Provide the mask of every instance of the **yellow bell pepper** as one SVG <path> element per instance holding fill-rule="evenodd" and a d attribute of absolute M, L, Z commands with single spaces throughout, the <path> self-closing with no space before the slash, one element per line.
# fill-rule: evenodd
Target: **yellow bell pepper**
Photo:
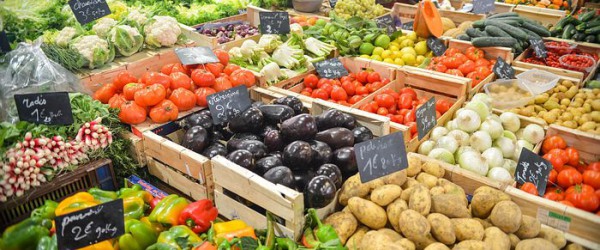
<path fill-rule="evenodd" d="M 80 250 L 114 250 L 113 244 L 112 240 L 106 240 L 92 245 L 77 249 Z"/>
<path fill-rule="evenodd" d="M 86 192 L 80 192 L 67 198 L 60 202 L 55 210 L 56 216 L 59 216 L 74 212 L 83 209 L 98 205 L 100 202 L 96 201 L 92 195 Z"/>
<path fill-rule="evenodd" d="M 216 223 L 212 226 L 215 232 L 215 234 L 222 234 L 239 230 L 240 230 L 245 228 L 249 226 L 243 221 L 238 219 L 239 220 L 233 220 L 226 222 L 222 222 Z"/>

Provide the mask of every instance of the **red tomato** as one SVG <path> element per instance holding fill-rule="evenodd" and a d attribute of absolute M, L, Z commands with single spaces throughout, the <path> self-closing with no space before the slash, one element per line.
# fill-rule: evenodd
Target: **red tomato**
<path fill-rule="evenodd" d="M 210 63 L 204 65 L 207 70 L 212 73 L 215 77 L 219 77 L 221 73 L 223 73 L 224 68 L 225 66 L 223 64 L 219 63 Z"/>
<path fill-rule="evenodd" d="M 417 119 L 416 118 L 415 110 L 413 109 L 411 110 L 407 113 L 406 114 L 404 117 L 404 122 L 407 123 L 413 122 Z"/>
<path fill-rule="evenodd" d="M 367 88 L 363 86 L 358 86 L 360 87 L 356 87 L 355 92 L 356 95 L 365 95 L 369 94 L 369 92 Z"/>
<path fill-rule="evenodd" d="M 581 173 L 579 173 L 576 169 L 572 168 L 568 168 L 559 172 L 557 179 L 558 185 L 565 189 L 577 184 L 581 184 L 583 180 Z"/>
<path fill-rule="evenodd" d="M 410 122 L 405 122 L 405 125 L 409 127 L 411 134 L 413 134 L 413 135 L 417 133 L 417 129 L 416 122 L 412 121 Z"/>
<path fill-rule="evenodd" d="M 224 75 L 225 76 L 219 77 L 215 80 L 215 84 L 212 86 L 215 91 L 218 92 L 226 90 L 232 88 L 233 86 L 228 76 Z"/>
<path fill-rule="evenodd" d="M 157 72 L 151 72 L 147 77 L 144 82 L 146 85 L 161 84 L 165 89 L 169 89 L 171 84 L 171 77 L 165 74 Z"/>
<path fill-rule="evenodd" d="M 197 105 L 201 107 L 207 107 L 207 102 L 206 97 L 209 95 L 216 93 L 217 92 L 213 89 L 209 87 L 199 87 L 194 93 L 196 96 Z"/>
<path fill-rule="evenodd" d="M 323 89 L 319 88 L 320 89 L 316 89 L 312 92 L 311 97 L 320 99 L 327 100 L 329 99 L 329 95 L 327 91 Z"/>
<path fill-rule="evenodd" d="M 417 98 L 417 94 L 415 90 L 414 89 L 405 87 L 406 88 L 402 88 L 399 93 L 400 95 L 405 94 L 409 94 L 413 97 L 411 97 L 412 100 L 416 100 Z"/>
<path fill-rule="evenodd" d="M 381 81 L 381 77 L 379 73 L 377 72 L 372 72 L 370 73 L 369 73 L 367 77 L 367 81 L 370 83 L 372 83 L 376 82 Z"/>
<path fill-rule="evenodd" d="M 412 108 L 412 103 L 413 99 L 411 94 L 405 93 L 400 95 L 399 99 L 397 104 L 399 108 L 404 109 L 408 109 Z"/>
<path fill-rule="evenodd" d="M 474 87 L 478 85 L 479 83 L 485 79 L 485 76 L 479 72 L 475 71 L 470 73 L 465 77 L 472 79 L 472 82 L 471 84 L 473 88 Z"/>
<path fill-rule="evenodd" d="M 533 183 L 529 182 L 525 182 L 520 188 L 522 191 L 538 196 L 538 190 L 536 186 Z"/>
<path fill-rule="evenodd" d="M 589 170 L 585 170 L 587 171 L 583 172 L 583 183 L 591 186 L 595 189 L 600 189 L 600 173 L 599 171 Z"/>
<path fill-rule="evenodd" d="M 466 52 L 466 56 L 470 59 L 474 61 L 485 57 L 484 56 L 485 54 L 483 50 L 473 47 L 469 47 Z"/>
<path fill-rule="evenodd" d="M 446 72 L 448 70 L 448 66 L 447 68 L 444 64 L 441 63 L 439 63 L 435 65 L 433 69 L 436 71 L 441 72 Z"/>
<path fill-rule="evenodd" d="M 453 58 L 457 58 L 455 59 L 459 62 L 459 66 L 464 63 L 468 60 L 469 60 L 469 58 L 463 54 L 462 53 L 458 53 L 454 55 Z"/>
<path fill-rule="evenodd" d="M 360 101 L 360 99 L 361 101 L 363 97 L 359 95 L 355 95 L 353 96 L 348 99 L 348 103 L 350 104 L 354 104 Z"/>
<path fill-rule="evenodd" d="M 594 162 L 589 164 L 586 168 L 586 170 L 589 170 L 600 171 L 600 161 L 598 162 Z"/>
<path fill-rule="evenodd" d="M 115 89 L 115 91 L 120 92 L 122 92 L 124 86 L 129 83 L 134 83 L 138 82 L 138 80 L 133 74 L 128 71 L 123 71 L 118 74 L 113 80 L 113 85 Z"/>
<path fill-rule="evenodd" d="M 464 77 L 464 74 L 458 69 L 449 69 L 444 73 L 457 76 L 462 77 Z"/>
<path fill-rule="evenodd" d="M 230 59 L 229 56 L 228 52 L 225 51 L 220 49 L 216 49 L 212 51 L 214 52 L 214 53 L 217 57 L 219 61 L 222 65 L 228 65 L 229 59 Z"/>
<path fill-rule="evenodd" d="M 488 60 L 484 58 L 480 58 L 476 60 L 475 61 L 475 66 L 477 67 L 481 66 L 485 66 L 487 69 L 490 64 L 490 60 L 489 62 Z"/>
<path fill-rule="evenodd" d="M 449 48 L 445 51 L 444 56 L 452 56 L 458 53 L 461 53 L 459 49 L 455 48 Z"/>
<path fill-rule="evenodd" d="M 467 75 L 469 73 L 474 71 L 476 67 L 474 61 L 470 60 L 467 60 L 467 61 L 459 66 L 458 69 L 463 75 Z"/>
<path fill-rule="evenodd" d="M 451 106 L 451 103 L 448 101 L 444 99 L 437 99 L 436 102 L 436 111 L 441 112 L 439 113 L 443 114 L 448 111 Z"/>
<path fill-rule="evenodd" d="M 333 87 L 330 95 L 333 100 L 338 101 L 345 101 L 348 99 L 348 95 L 344 89 L 342 87 L 335 85 Z"/>
<path fill-rule="evenodd" d="M 233 87 L 238 87 L 236 86 L 244 85 L 249 88 L 255 85 L 256 81 L 256 79 L 253 73 L 248 70 L 242 69 L 238 69 L 232 73 L 230 78 L 232 83 Z"/>
<path fill-rule="evenodd" d="M 570 201 L 566 200 L 562 200 L 558 202 L 560 203 L 567 206 L 571 207 L 575 207 Z"/>
<path fill-rule="evenodd" d="M 111 98 L 115 95 L 116 91 L 113 83 L 107 83 L 109 84 L 104 84 L 104 85 L 94 92 L 93 97 L 94 99 L 99 101 L 103 103 L 103 104 L 107 104 Z"/>
<path fill-rule="evenodd" d="M 441 63 L 446 67 L 449 69 L 455 69 L 459 67 L 459 66 L 463 63 L 456 58 L 454 57 L 445 57 L 442 61 Z"/>
<path fill-rule="evenodd" d="M 484 78 L 488 76 L 492 73 L 491 69 L 487 66 L 479 66 L 475 68 L 475 72 L 476 72 L 480 73 L 483 77 Z"/>
<path fill-rule="evenodd" d="M 192 71 L 191 77 L 193 81 L 197 86 L 202 87 L 209 87 L 215 84 L 216 77 L 211 73 L 205 70 L 201 69 L 196 69 Z"/>
<path fill-rule="evenodd" d="M 376 96 L 375 95 L 374 101 L 376 101 L 380 107 L 388 108 L 388 109 L 395 105 L 395 101 L 393 97 L 393 96 L 383 93 L 385 94 L 380 94 Z"/>
<path fill-rule="evenodd" d="M 403 123 L 404 119 L 405 118 L 401 115 L 394 115 L 391 117 L 391 121 L 397 123 Z"/>
<path fill-rule="evenodd" d="M 333 85 L 329 83 L 326 83 L 324 84 L 320 87 L 318 88 L 321 89 L 325 90 L 328 95 L 330 95 L 332 90 L 333 90 Z"/>
<path fill-rule="evenodd" d="M 548 187 L 544 196 L 546 198 L 555 201 L 560 201 L 564 200 L 565 196 L 565 195 L 562 189 L 554 187 Z"/>
<path fill-rule="evenodd" d="M 384 107 L 380 107 L 378 108 L 376 113 L 383 116 L 387 116 L 389 113 L 388 109 L 387 109 Z"/>
<path fill-rule="evenodd" d="M 565 163 L 565 164 L 569 162 L 569 157 L 566 151 L 561 149 L 552 149 L 546 154 L 551 154 L 561 158 L 560 159 Z"/>
<path fill-rule="evenodd" d="M 549 152 L 551 150 L 556 148 L 560 149 L 564 149 L 567 147 L 566 143 L 563 138 L 557 135 L 547 137 L 544 141 L 542 145 L 542 152 L 545 153 Z"/>
<path fill-rule="evenodd" d="M 308 74 L 304 79 L 304 83 L 306 87 L 315 88 L 317 88 L 317 84 L 319 81 L 318 77 L 314 74 Z"/>
<path fill-rule="evenodd" d="M 554 169 L 556 169 L 559 173 L 562 169 L 563 171 L 564 162 L 561 157 L 556 155 L 550 154 L 547 154 L 543 155 L 543 158 L 547 160 L 552 164 Z"/>
<path fill-rule="evenodd" d="M 354 84 L 350 81 L 343 81 L 341 87 L 345 90 L 348 95 L 353 96 L 355 94 L 355 90 L 356 88 Z"/>
<path fill-rule="evenodd" d="M 360 83 L 364 83 L 363 84 L 368 82 L 368 80 L 369 72 L 365 71 L 360 71 L 362 72 L 357 73 L 356 78 Z"/>
<path fill-rule="evenodd" d="M 567 162 L 569 165 L 576 166 L 580 163 L 579 162 L 580 158 L 579 153 L 577 150 L 571 147 L 567 147 L 565 150 L 566 156 L 567 154 L 568 160 Z"/>
<path fill-rule="evenodd" d="M 552 185 L 553 184 L 557 184 L 557 179 L 558 173 L 555 169 L 551 169 L 551 170 L 548 176 L 548 186 Z"/>
<path fill-rule="evenodd" d="M 223 69 L 223 73 L 227 74 L 225 75 L 230 75 L 237 70 L 241 68 L 240 66 L 234 64 L 230 64 L 228 65 Z"/>
<path fill-rule="evenodd" d="M 192 87 L 192 82 L 191 78 L 187 75 L 183 73 L 179 72 L 175 72 L 170 74 L 171 79 L 171 89 L 176 90 L 174 89 L 182 88 L 190 90 Z"/>
<path fill-rule="evenodd" d="M 600 201 L 594 192 L 592 188 L 587 185 L 583 184 L 584 185 L 579 185 L 572 187 L 573 191 L 567 190 L 567 195 L 566 193 L 565 199 L 573 204 L 576 208 L 582 209 L 586 211 L 593 212 L 597 210 L 600 205 Z M 591 189 L 593 191 L 588 191 Z M 584 187 L 588 186 L 589 188 Z"/>

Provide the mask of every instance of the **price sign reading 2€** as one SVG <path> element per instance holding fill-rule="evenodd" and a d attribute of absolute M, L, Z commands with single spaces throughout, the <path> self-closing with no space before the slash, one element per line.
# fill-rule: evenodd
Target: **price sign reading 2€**
<path fill-rule="evenodd" d="M 354 147 L 356 160 L 361 178 L 361 182 L 365 183 L 372 180 L 406 169 L 408 165 L 406 152 L 403 135 L 397 132 L 392 134 L 356 144 Z"/>

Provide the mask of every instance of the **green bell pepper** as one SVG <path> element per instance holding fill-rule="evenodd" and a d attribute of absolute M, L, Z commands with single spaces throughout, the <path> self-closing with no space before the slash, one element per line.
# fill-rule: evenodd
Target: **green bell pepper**
<path fill-rule="evenodd" d="M 44 236 L 48 236 L 50 233 L 49 229 L 53 226 L 51 220 L 38 217 L 30 217 L 30 218 L 9 227 L 2 233 L 2 240 L 0 243 L 0 249 L 5 250 L 22 250 L 35 249 L 38 243 Z"/>
<path fill-rule="evenodd" d="M 147 224 L 140 221 L 136 219 L 129 219 L 125 221 L 125 234 L 120 237 L 118 241 L 120 250 L 143 250 L 157 241 L 157 233 Z"/>
<path fill-rule="evenodd" d="M 54 201 L 50 200 L 46 200 L 43 205 L 39 207 L 32 211 L 31 216 L 32 217 L 37 217 L 45 219 L 52 219 L 56 218 L 55 211 L 58 205 L 58 203 Z"/>
<path fill-rule="evenodd" d="M 159 223 L 174 225 L 178 225 L 178 220 L 181 213 L 185 208 L 188 204 L 187 200 L 183 198 L 176 195 L 169 195 L 161 200 L 156 206 L 148 217 L 150 221 L 161 222 Z"/>
<path fill-rule="evenodd" d="M 41 238 L 37 245 L 37 246 L 36 250 L 58 250 L 57 239 L 57 237 L 55 233 L 52 237 L 48 236 L 45 236 Z"/>
<path fill-rule="evenodd" d="M 175 247 L 165 243 L 156 243 L 147 248 L 146 250 L 179 250 L 182 248 Z"/>
<path fill-rule="evenodd" d="M 188 248 L 193 245 L 202 242 L 202 239 L 188 227 L 183 225 L 181 225 L 172 227 L 167 231 L 162 232 L 157 239 L 157 243 L 161 244 L 162 243 L 173 247 L 176 249 L 184 249 Z M 156 249 L 162 249 L 161 247 Z"/>
<path fill-rule="evenodd" d="M 150 202 L 153 198 L 151 194 L 143 189 L 141 185 L 137 184 L 136 184 L 131 187 L 125 188 L 121 188 L 117 193 L 117 198 L 135 197 L 139 197 L 140 198 L 146 203 L 150 203 Z"/>
<path fill-rule="evenodd" d="M 97 201 L 101 203 L 103 203 L 117 199 L 117 193 L 113 191 L 108 191 L 97 188 L 90 188 L 88 191 L 94 198 Z"/>
<path fill-rule="evenodd" d="M 146 207 L 144 202 L 141 198 L 131 196 L 133 197 L 127 197 L 123 199 L 124 209 L 124 216 L 126 220 L 129 219 L 139 219 L 144 215 L 145 209 Z"/>

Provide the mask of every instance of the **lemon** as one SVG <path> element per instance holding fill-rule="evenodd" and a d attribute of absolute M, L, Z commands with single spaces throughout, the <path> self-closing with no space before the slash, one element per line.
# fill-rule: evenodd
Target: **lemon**
<path fill-rule="evenodd" d="M 398 48 L 400 47 L 400 43 L 398 42 L 396 41 L 398 40 L 393 40 L 395 41 L 390 42 L 389 47 L 392 48 L 390 47 L 394 46 Z"/>
<path fill-rule="evenodd" d="M 403 53 L 402 59 L 405 63 L 407 65 L 414 66 L 416 63 L 416 56 L 414 54 L 406 53 L 404 55 Z"/>
<path fill-rule="evenodd" d="M 402 37 L 398 37 L 395 41 L 399 46 L 400 44 L 403 40 L 407 39 L 407 37 L 405 36 L 400 36 Z M 401 47 L 400 45 L 399 47 Z"/>
<path fill-rule="evenodd" d="M 383 60 L 381 56 L 379 55 L 372 55 L 371 58 L 372 60 L 381 61 Z"/>
<path fill-rule="evenodd" d="M 372 52 L 372 55 L 381 55 L 384 50 L 382 47 L 375 47 Z"/>
<path fill-rule="evenodd" d="M 418 41 L 417 40 L 417 36 L 416 32 L 412 31 L 407 34 L 407 39 L 409 39 L 413 41 L 414 42 Z"/>
<path fill-rule="evenodd" d="M 384 50 L 381 54 L 381 56 L 383 59 L 390 58 L 392 55 L 392 51 L 388 50 Z"/>
<path fill-rule="evenodd" d="M 386 58 L 382 61 L 388 63 L 392 63 L 393 64 L 394 63 L 394 59 L 388 58 Z"/>
<path fill-rule="evenodd" d="M 417 42 L 414 46 L 415 52 L 416 50 L 417 55 L 424 55 L 426 54 L 428 49 L 427 45 L 425 41 L 419 41 L 421 42 Z"/>
<path fill-rule="evenodd" d="M 400 51 L 392 51 L 392 58 L 401 58 L 402 54 Z"/>
<path fill-rule="evenodd" d="M 422 64 L 425 59 L 426 58 L 422 55 L 418 55 L 416 58 L 416 64 L 418 65 Z"/>
<path fill-rule="evenodd" d="M 402 52 L 402 54 L 411 54 L 416 57 L 417 54 L 414 48 L 412 47 L 404 47 L 406 48 L 402 48 L 400 52 Z"/>
<path fill-rule="evenodd" d="M 398 51 L 401 49 L 397 46 L 392 46 L 391 44 L 388 48 L 388 50 L 393 51 Z"/>
<path fill-rule="evenodd" d="M 360 54 L 367 55 L 371 55 L 373 52 L 374 48 L 373 44 L 369 43 L 364 43 L 360 45 L 359 50 Z"/>
<path fill-rule="evenodd" d="M 405 65 L 404 61 L 400 58 L 396 58 L 395 60 L 394 58 L 394 64 L 398 65 L 403 66 Z"/>
<path fill-rule="evenodd" d="M 404 39 L 406 40 L 402 41 L 401 46 L 403 48 L 409 47 L 413 47 L 414 45 L 414 41 L 413 41 L 409 39 Z"/>
<path fill-rule="evenodd" d="M 366 55 L 364 54 L 359 57 L 363 58 L 370 59 L 371 56 L 370 55 Z"/>
<path fill-rule="evenodd" d="M 383 35 L 379 35 L 375 40 L 374 45 L 380 47 L 384 48 L 384 49 L 388 47 L 390 42 L 390 38 L 388 35 L 382 34 Z"/>

